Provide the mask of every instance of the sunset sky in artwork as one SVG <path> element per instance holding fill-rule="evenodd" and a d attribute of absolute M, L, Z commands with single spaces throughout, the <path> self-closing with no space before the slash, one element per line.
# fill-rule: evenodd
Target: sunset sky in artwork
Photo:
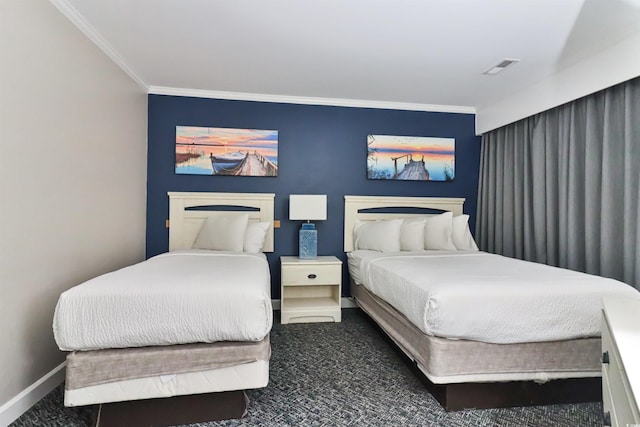
<path fill-rule="evenodd" d="M 397 152 L 433 154 L 452 155 L 455 153 L 455 139 L 451 138 L 423 137 L 416 137 L 381 135 L 369 135 L 369 148 L 374 148 L 379 152 Z"/>
<path fill-rule="evenodd" d="M 176 144 L 192 145 L 199 146 L 222 146 L 238 148 L 273 148 L 277 147 L 278 141 L 278 131 L 274 130 L 263 130 L 219 128 L 176 126 Z"/>

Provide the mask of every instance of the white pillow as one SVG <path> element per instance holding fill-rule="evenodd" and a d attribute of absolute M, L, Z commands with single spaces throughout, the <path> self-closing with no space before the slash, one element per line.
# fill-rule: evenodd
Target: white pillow
<path fill-rule="evenodd" d="M 251 253 L 257 253 L 261 252 L 266 236 L 268 230 L 271 222 L 259 222 L 257 223 L 252 223 L 247 225 L 246 231 L 244 239 L 244 252 Z"/>
<path fill-rule="evenodd" d="M 403 221 L 402 219 L 395 219 L 393 220 L 382 220 L 366 222 L 362 221 L 358 221 L 354 229 L 355 237 L 355 245 L 356 249 L 363 249 L 374 250 L 382 252 L 400 252 L 400 231 Z"/>
<path fill-rule="evenodd" d="M 457 250 L 457 249 L 452 240 L 452 212 L 447 212 L 427 217 L 425 225 L 425 249 L 430 250 Z"/>
<path fill-rule="evenodd" d="M 423 217 L 419 218 L 412 218 L 404 219 L 403 222 L 400 233 L 400 242 L 401 250 L 406 251 L 419 251 L 424 250 L 425 246 L 424 228 L 425 226 L 426 218 Z"/>
<path fill-rule="evenodd" d="M 455 216 L 452 220 L 452 228 L 453 226 L 452 236 L 453 242 L 458 250 L 479 251 L 478 247 L 470 231 L 468 223 L 469 215 L 464 214 L 464 215 Z"/>
<path fill-rule="evenodd" d="M 244 241 L 248 220 L 248 214 L 238 214 L 234 215 L 208 217 L 204 222 L 193 245 L 194 249 L 221 250 L 243 252 Z"/>

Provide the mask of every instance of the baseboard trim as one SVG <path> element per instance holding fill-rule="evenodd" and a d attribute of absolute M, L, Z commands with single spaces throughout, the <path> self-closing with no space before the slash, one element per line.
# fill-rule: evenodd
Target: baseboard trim
<path fill-rule="evenodd" d="M 341 304 L 342 308 L 356 308 L 358 307 L 353 298 L 354 297 L 342 297 L 341 300 Z"/>
<path fill-rule="evenodd" d="M 343 309 L 348 308 L 357 308 L 357 305 L 354 300 L 353 297 L 342 297 L 341 300 L 341 306 Z M 280 310 L 280 300 L 278 299 L 273 299 L 272 302 L 272 306 L 274 310 Z"/>
<path fill-rule="evenodd" d="M 0 407 L 0 426 L 6 427 L 17 419 L 23 414 L 28 411 L 31 407 L 64 381 L 65 374 L 66 360 L 6 403 Z"/>

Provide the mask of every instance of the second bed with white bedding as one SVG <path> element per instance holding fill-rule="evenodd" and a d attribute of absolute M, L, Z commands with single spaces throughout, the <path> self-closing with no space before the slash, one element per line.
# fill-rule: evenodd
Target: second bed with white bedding
<path fill-rule="evenodd" d="M 195 250 L 187 250 L 166 253 L 129 267 L 97 277 L 71 289 L 62 294 L 57 305 L 53 325 L 55 338 L 61 350 L 87 350 L 226 341 L 260 341 L 268 335 L 273 321 L 270 294 L 270 274 L 266 257 L 261 253 L 256 254 Z"/>
<path fill-rule="evenodd" d="M 622 282 L 577 272 L 519 260 L 482 252 L 433 251 L 391 253 L 357 250 L 349 253 L 349 266 L 352 277 L 403 314 L 425 334 L 452 339 L 462 339 L 502 344 L 562 340 L 600 335 L 600 321 L 601 299 L 603 295 L 637 297 L 637 291 Z"/>

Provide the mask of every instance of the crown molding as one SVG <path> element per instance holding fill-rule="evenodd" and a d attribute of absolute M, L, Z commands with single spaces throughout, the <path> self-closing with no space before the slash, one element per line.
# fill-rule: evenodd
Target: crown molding
<path fill-rule="evenodd" d="M 416 111 L 474 114 L 476 113 L 475 107 L 394 102 L 330 98 L 289 96 L 234 92 L 216 91 L 192 89 L 155 86 L 151 85 L 148 89 L 148 94 L 218 99 L 295 104 L 352 107 Z"/>
<path fill-rule="evenodd" d="M 90 25 L 78 11 L 72 6 L 68 0 L 50 0 L 50 2 L 132 79 L 149 94 L 232 100 L 295 104 L 333 106 L 398 110 L 434 112 L 476 114 L 476 108 L 469 106 L 444 105 L 349 99 L 277 95 L 250 93 L 205 90 L 148 85 L 144 81 L 124 59 L 100 34 L 94 27 Z"/>
<path fill-rule="evenodd" d="M 51 3 L 79 29 L 86 36 L 96 45 L 117 65 L 131 78 L 148 93 L 149 86 L 143 80 L 127 63 L 115 50 L 100 34 L 94 27 L 90 25 L 74 7 L 66 0 L 50 0 Z"/>

